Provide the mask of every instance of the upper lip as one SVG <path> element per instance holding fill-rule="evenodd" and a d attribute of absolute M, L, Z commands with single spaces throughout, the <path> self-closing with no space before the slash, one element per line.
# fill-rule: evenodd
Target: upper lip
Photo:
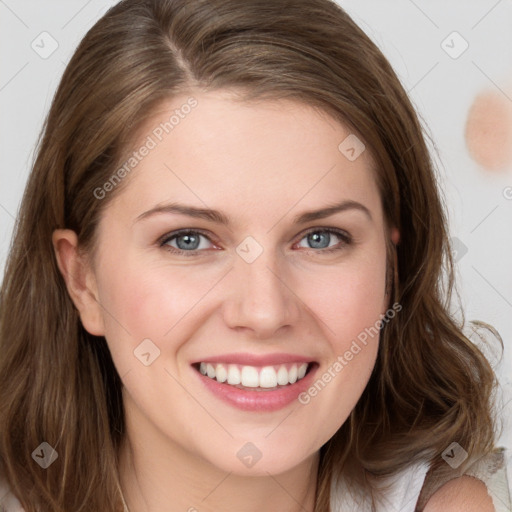
<path fill-rule="evenodd" d="M 244 353 L 231 353 L 216 356 L 206 357 L 194 362 L 193 364 L 197 364 L 201 362 L 210 363 L 217 363 L 236 364 L 250 366 L 270 366 L 288 363 L 300 362 L 301 363 L 310 363 L 315 361 L 310 357 L 284 353 L 279 353 L 263 355 Z"/>

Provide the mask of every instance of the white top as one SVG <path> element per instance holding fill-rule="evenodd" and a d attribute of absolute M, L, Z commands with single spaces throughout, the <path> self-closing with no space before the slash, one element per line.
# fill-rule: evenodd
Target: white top
<path fill-rule="evenodd" d="M 510 451 L 505 450 L 497 454 L 484 457 L 472 465 L 464 474 L 476 477 L 484 482 L 493 501 L 495 512 L 512 512 L 512 457 Z M 386 481 L 392 485 L 383 502 L 376 504 L 376 512 L 417 512 L 416 505 L 426 477 L 429 465 L 425 462 L 410 465 L 393 478 Z M 331 512 L 371 512 L 372 508 L 367 496 L 352 496 L 342 480 L 337 487 L 333 484 L 331 494 Z M 0 479 L 0 512 L 25 512 L 19 502 L 11 492 L 7 483 L 4 479 Z M 445 482 L 436 482 L 440 485 Z M 437 490 L 435 485 L 433 491 Z"/>
<path fill-rule="evenodd" d="M 393 478 L 386 479 L 386 483 L 391 484 L 391 488 L 386 495 L 385 502 L 376 504 L 376 512 L 388 512 L 392 511 L 407 512 L 415 512 L 415 506 L 424 482 L 426 474 L 429 468 L 428 463 L 421 463 L 409 466 Z M 333 481 L 331 488 L 331 508 L 332 512 L 366 512 L 372 510 L 371 501 L 369 495 L 353 495 L 343 480 L 337 483 Z"/>
<path fill-rule="evenodd" d="M 501 449 L 476 461 L 465 471 L 464 475 L 472 476 L 480 480 L 486 485 L 488 493 L 492 500 L 496 512 L 512 512 L 512 456 L 510 450 Z M 383 500 L 375 504 L 375 512 L 421 512 L 422 507 L 417 507 L 421 491 L 424 486 L 429 466 L 428 462 L 411 464 L 394 477 L 383 481 L 384 485 L 391 485 Z M 337 485 L 333 482 L 331 489 L 331 512 L 372 512 L 372 507 L 370 497 L 366 495 L 354 496 L 347 487 L 342 478 Z M 427 498 L 452 477 L 446 477 L 442 479 L 431 479 L 427 488 Z M 455 471 L 453 477 L 459 476 Z"/>

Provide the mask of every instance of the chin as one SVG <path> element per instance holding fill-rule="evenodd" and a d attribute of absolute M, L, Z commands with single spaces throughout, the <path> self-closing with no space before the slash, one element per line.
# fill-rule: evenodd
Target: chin
<path fill-rule="evenodd" d="M 285 444 L 281 443 L 277 446 L 267 440 L 262 439 L 260 443 L 256 440 L 254 443 L 249 441 L 235 442 L 236 446 L 232 448 L 224 446 L 220 453 L 213 455 L 209 454 L 208 461 L 221 470 L 239 476 L 243 476 L 266 477 L 270 474 L 275 475 L 287 472 L 305 462 L 312 454 L 308 452 L 299 452 L 297 447 L 289 443 Z M 304 444 L 300 443 L 298 444 L 304 448 Z"/>

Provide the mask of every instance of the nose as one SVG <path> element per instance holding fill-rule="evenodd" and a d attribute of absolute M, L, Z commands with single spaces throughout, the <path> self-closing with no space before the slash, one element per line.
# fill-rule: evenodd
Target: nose
<path fill-rule="evenodd" d="M 300 317 L 300 307 L 301 301 L 293 289 L 293 284 L 289 274 L 284 271 L 284 262 L 278 262 L 269 249 L 265 250 L 255 261 L 249 263 L 239 257 L 235 258 L 234 269 L 230 272 L 229 295 L 223 306 L 224 320 L 229 327 L 238 331 L 246 331 L 255 338 L 262 339 L 275 338 L 277 331 L 287 326 L 294 326 Z"/>

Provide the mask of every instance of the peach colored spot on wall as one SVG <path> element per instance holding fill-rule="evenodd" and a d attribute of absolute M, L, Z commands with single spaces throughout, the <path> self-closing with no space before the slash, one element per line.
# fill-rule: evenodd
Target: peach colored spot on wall
<path fill-rule="evenodd" d="M 487 170 L 496 171 L 512 167 L 512 102 L 502 92 L 486 91 L 477 95 L 469 111 L 465 129 L 466 142 L 471 158 Z"/>

